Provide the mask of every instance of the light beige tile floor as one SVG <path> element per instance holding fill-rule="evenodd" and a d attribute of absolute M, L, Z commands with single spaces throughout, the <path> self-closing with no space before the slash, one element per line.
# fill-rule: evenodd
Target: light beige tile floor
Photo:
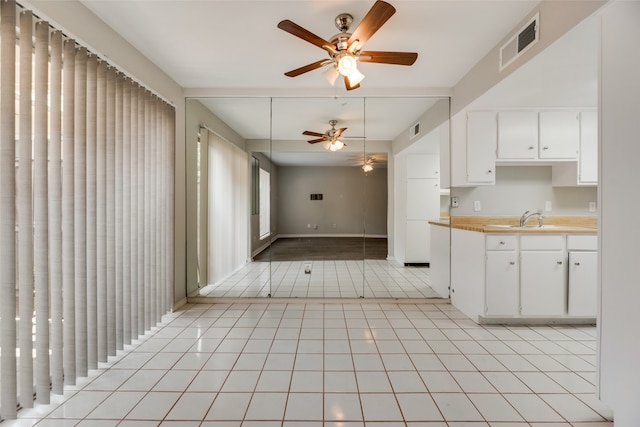
<path fill-rule="evenodd" d="M 116 426 L 305 427 L 611 427 L 611 411 L 594 397 L 596 328 L 591 326 L 478 326 L 447 303 L 380 303 L 358 300 L 342 303 L 323 302 L 191 304 L 163 318 L 163 323 L 64 394 L 55 397 L 53 403 L 19 411 L 19 420 L 2 422 L 2 427 Z"/>

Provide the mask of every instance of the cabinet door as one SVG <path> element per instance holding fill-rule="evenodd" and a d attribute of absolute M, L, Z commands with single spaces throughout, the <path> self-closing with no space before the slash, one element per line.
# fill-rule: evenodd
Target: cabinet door
<path fill-rule="evenodd" d="M 497 134 L 497 121 L 495 112 L 469 112 L 467 118 L 467 181 L 470 183 L 480 183 L 491 184 L 495 183 L 495 169 Z"/>
<path fill-rule="evenodd" d="M 566 308 L 566 251 L 521 251 L 520 268 L 521 316 L 560 316 L 565 314 Z"/>
<path fill-rule="evenodd" d="M 431 286 L 442 298 L 449 298 L 450 278 L 450 228 L 437 225 L 430 225 L 430 270 Z"/>
<path fill-rule="evenodd" d="M 538 151 L 538 113 L 531 111 L 515 111 L 511 112 L 502 112 L 498 113 L 498 132 L 497 155 L 498 159 L 536 159 Z"/>
<path fill-rule="evenodd" d="M 539 157 L 542 159 L 577 159 L 579 144 L 580 131 L 579 124 L 579 114 L 571 111 L 544 111 L 539 113 Z"/>
<path fill-rule="evenodd" d="M 598 143 L 597 116 L 597 112 L 582 112 L 580 116 L 580 142 L 578 170 L 578 175 L 579 183 L 585 184 L 592 183 L 597 183 L 598 177 Z"/>
<path fill-rule="evenodd" d="M 569 251 L 569 276 L 568 299 L 568 314 L 572 316 L 597 317 L 597 251 Z"/>
<path fill-rule="evenodd" d="M 486 307 L 485 314 L 488 316 L 518 316 L 518 292 L 519 278 L 516 251 L 487 251 L 486 264 Z"/>
<path fill-rule="evenodd" d="M 430 228 L 427 220 L 407 220 L 406 229 L 405 262 L 408 263 L 426 263 L 430 261 Z"/>

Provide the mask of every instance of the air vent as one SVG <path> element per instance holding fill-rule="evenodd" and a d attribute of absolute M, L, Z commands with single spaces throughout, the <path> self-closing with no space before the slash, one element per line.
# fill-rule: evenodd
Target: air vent
<path fill-rule="evenodd" d="M 511 38 L 504 44 L 500 50 L 500 57 L 499 70 L 501 71 L 525 52 L 539 40 L 539 14 L 537 14 Z"/>
<path fill-rule="evenodd" d="M 419 135 L 420 131 L 420 122 L 418 122 L 411 126 L 410 131 L 410 139 L 412 139 Z"/>

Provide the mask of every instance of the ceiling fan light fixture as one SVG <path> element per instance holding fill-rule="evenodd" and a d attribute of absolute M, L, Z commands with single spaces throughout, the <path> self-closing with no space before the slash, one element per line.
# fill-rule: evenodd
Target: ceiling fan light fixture
<path fill-rule="evenodd" d="M 336 66 L 332 65 L 328 68 L 322 74 L 322 76 L 333 86 L 334 86 L 337 79 L 340 74 Z"/>
<path fill-rule="evenodd" d="M 341 56 L 338 60 L 337 66 L 338 70 L 342 75 L 347 77 L 355 71 L 357 71 L 357 62 L 355 57 L 347 53 Z"/>
<path fill-rule="evenodd" d="M 344 148 L 345 144 L 341 141 L 338 139 L 334 140 L 336 141 L 331 142 L 329 149 L 331 151 L 338 151 Z"/>
<path fill-rule="evenodd" d="M 356 67 L 347 77 L 351 86 L 354 87 L 358 85 L 365 77 Z"/>
<path fill-rule="evenodd" d="M 367 162 L 368 163 L 363 164 L 362 168 L 365 173 L 371 172 L 373 169 L 373 165 Z"/>

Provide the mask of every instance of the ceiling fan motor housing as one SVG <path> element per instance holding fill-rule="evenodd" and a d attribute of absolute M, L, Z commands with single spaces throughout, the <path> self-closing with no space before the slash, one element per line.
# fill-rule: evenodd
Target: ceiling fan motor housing
<path fill-rule="evenodd" d="M 339 31 L 344 32 L 348 31 L 348 30 L 353 22 L 353 17 L 351 14 L 345 13 L 341 13 L 335 18 L 334 22 Z"/>

